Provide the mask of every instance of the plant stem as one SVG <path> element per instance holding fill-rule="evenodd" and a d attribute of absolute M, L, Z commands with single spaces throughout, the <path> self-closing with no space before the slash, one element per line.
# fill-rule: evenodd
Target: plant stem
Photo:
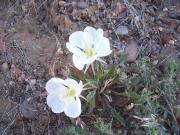
<path fill-rule="evenodd" d="M 95 78 L 95 74 L 94 65 L 93 63 L 89 64 L 91 65 L 92 71 Z"/>

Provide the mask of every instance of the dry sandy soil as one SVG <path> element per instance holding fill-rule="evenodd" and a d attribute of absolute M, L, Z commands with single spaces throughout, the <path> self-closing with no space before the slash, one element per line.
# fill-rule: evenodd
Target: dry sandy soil
<path fill-rule="evenodd" d="M 133 66 L 140 57 L 144 56 L 148 57 L 162 69 L 166 66 L 166 62 L 170 59 L 176 59 L 179 63 L 180 57 L 180 2 L 177 0 L 142 0 L 138 1 L 126 0 L 78 0 L 74 1 L 68 0 L 63 1 L 59 0 L 0 0 L 0 134 L 5 135 L 46 135 L 65 134 L 63 129 L 70 125 L 75 125 L 74 121 L 69 119 L 63 114 L 58 115 L 51 112 L 46 104 L 45 85 L 46 81 L 53 76 L 57 76 L 65 79 L 69 73 L 69 68 L 72 67 L 71 55 L 68 51 L 65 46 L 69 36 L 73 31 L 82 30 L 87 26 L 92 26 L 98 28 L 103 28 L 105 37 L 109 37 L 113 54 L 107 58 L 108 63 L 112 66 L 114 58 L 120 57 L 122 53 L 128 54 L 128 73 L 134 72 Z M 123 108 L 129 104 L 129 101 L 125 98 L 114 95 L 112 105 L 117 107 L 117 112 L 122 114 L 125 124 L 120 124 L 116 121 L 113 121 L 112 126 L 114 134 L 118 134 L 129 135 L 146 135 L 145 131 L 136 120 L 132 118 L 133 111 L 130 111 L 126 114 L 122 112 Z M 85 125 L 86 129 L 95 134 L 102 134 L 93 125 L 97 118 L 101 117 L 108 122 L 112 121 L 108 109 L 98 113 L 98 109 L 90 113 L 83 112 L 81 119 Z M 177 102 L 180 103 L 180 99 L 176 98 Z M 177 122 L 180 122 L 179 117 L 177 117 Z"/>

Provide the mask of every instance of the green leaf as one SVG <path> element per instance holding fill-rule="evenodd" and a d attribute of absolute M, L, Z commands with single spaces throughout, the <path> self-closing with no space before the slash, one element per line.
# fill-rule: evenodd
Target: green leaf
<path fill-rule="evenodd" d="M 127 59 L 127 55 L 123 55 L 119 58 L 118 63 L 120 64 L 124 64 L 124 63 Z"/>
<path fill-rule="evenodd" d="M 111 112 L 112 115 L 115 120 L 120 124 L 124 126 L 125 126 L 124 118 L 120 116 L 118 112 L 117 112 L 114 108 Z"/>
<path fill-rule="evenodd" d="M 95 107 L 95 99 L 96 91 L 90 91 L 87 96 L 88 97 L 86 97 L 89 104 L 89 112 L 91 112 Z"/>
<path fill-rule="evenodd" d="M 94 125 L 97 129 L 101 131 L 102 135 L 103 133 L 106 134 L 111 134 L 114 132 L 110 129 L 112 129 L 112 123 L 111 122 L 107 123 L 106 121 L 106 123 L 101 119 L 97 119 L 97 120 L 94 124 Z"/>
<path fill-rule="evenodd" d="M 94 88 L 98 87 L 98 82 L 96 80 L 90 79 L 86 79 L 86 82 L 88 82 L 90 86 L 94 87 Z"/>
<path fill-rule="evenodd" d="M 133 87 L 138 86 L 141 82 L 141 78 L 139 77 L 129 77 L 127 81 L 125 81 L 125 84 L 127 88 L 127 90 L 131 90 Z"/>
<path fill-rule="evenodd" d="M 115 67 L 115 65 L 113 65 L 110 69 L 104 76 L 104 78 L 111 78 L 115 77 L 115 72 L 116 74 L 115 70 L 116 72 Z"/>
<path fill-rule="evenodd" d="M 103 75 L 103 66 L 101 62 L 97 61 L 98 62 L 95 62 L 94 66 L 95 64 L 95 78 L 97 81 L 98 82 L 102 79 Z"/>
<path fill-rule="evenodd" d="M 82 72 L 81 76 L 78 76 L 76 73 L 76 69 L 71 68 L 70 71 L 70 72 L 68 76 L 69 77 L 76 80 L 77 81 L 82 80 L 83 81 L 87 78 L 86 74 L 85 74 Z"/>
<path fill-rule="evenodd" d="M 104 94 L 104 96 L 109 100 L 107 101 L 112 102 L 112 97 L 109 95 Z"/>
<path fill-rule="evenodd" d="M 178 62 L 175 60 L 169 60 L 168 65 L 168 69 L 170 74 L 173 74 L 179 72 L 180 70 Z"/>

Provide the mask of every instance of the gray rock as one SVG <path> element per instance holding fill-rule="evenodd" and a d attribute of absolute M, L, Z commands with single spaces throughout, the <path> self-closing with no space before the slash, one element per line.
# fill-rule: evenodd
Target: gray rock
<path fill-rule="evenodd" d="M 77 1 L 77 7 L 81 9 L 87 8 L 88 7 L 88 3 L 83 1 L 79 1 L 78 3 Z"/>
<path fill-rule="evenodd" d="M 9 70 L 8 63 L 6 62 L 2 64 L 1 68 L 3 72 L 5 72 Z"/>
<path fill-rule="evenodd" d="M 116 30 L 117 35 L 123 36 L 124 35 L 128 35 L 129 30 L 128 29 L 126 26 L 119 25 Z"/>
<path fill-rule="evenodd" d="M 25 99 L 21 105 L 20 106 L 20 111 L 21 113 L 25 118 L 32 119 L 36 118 L 38 114 L 37 105 L 35 102 L 31 101 L 29 100 L 31 99 Z"/>

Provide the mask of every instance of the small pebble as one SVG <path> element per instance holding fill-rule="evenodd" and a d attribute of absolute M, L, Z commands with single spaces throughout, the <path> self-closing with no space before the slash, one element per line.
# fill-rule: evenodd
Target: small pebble
<path fill-rule="evenodd" d="M 127 44 L 124 50 L 123 54 L 127 55 L 127 62 L 132 62 L 136 61 L 137 56 L 138 58 L 138 52 L 139 54 L 138 50 L 138 46 L 136 41 L 134 40 L 128 40 Z"/>
<path fill-rule="evenodd" d="M 9 85 L 12 86 L 16 83 L 13 81 L 9 81 Z"/>
<path fill-rule="evenodd" d="M 77 7 L 81 9 L 84 9 L 88 7 L 88 3 L 86 2 L 82 2 L 84 1 L 80 2 L 77 2 Z"/>
<path fill-rule="evenodd" d="M 1 69 L 2 67 L 2 71 L 7 71 L 9 67 L 8 68 L 8 63 L 6 61 L 4 64 L 3 62 Z"/>
<path fill-rule="evenodd" d="M 154 66 L 158 64 L 159 61 L 158 60 L 154 60 L 152 64 L 154 65 Z"/>
<path fill-rule="evenodd" d="M 158 31 L 163 31 L 163 28 L 161 27 L 157 28 L 160 30 Z"/>
<path fill-rule="evenodd" d="M 65 1 L 59 1 L 59 6 L 63 6 L 67 3 Z"/>
<path fill-rule="evenodd" d="M 173 40 L 169 40 L 169 44 L 172 45 L 176 44 L 175 43 L 175 41 Z"/>
<path fill-rule="evenodd" d="M 128 35 L 128 31 L 129 32 L 127 27 L 125 26 L 120 25 L 119 27 L 118 25 L 118 29 L 117 27 L 116 32 L 117 34 L 122 36 L 123 35 Z"/>
<path fill-rule="evenodd" d="M 25 118 L 30 119 L 36 118 L 38 114 L 37 105 L 36 103 L 31 101 L 31 99 L 26 99 L 20 104 L 20 108 L 19 108 L 21 113 Z"/>
<path fill-rule="evenodd" d="M 130 104 L 126 106 L 126 108 L 128 111 L 132 109 L 134 107 L 134 103 L 130 103 Z"/>
<path fill-rule="evenodd" d="M 35 85 L 36 83 L 36 79 L 31 79 L 30 82 L 29 82 L 31 87 Z"/>
<path fill-rule="evenodd" d="M 158 56 L 160 54 L 161 50 L 162 49 L 160 44 L 155 44 L 154 42 L 154 44 L 151 48 L 151 52 L 152 56 Z"/>
<path fill-rule="evenodd" d="M 166 7 L 162 9 L 164 10 L 162 11 L 167 12 L 168 10 L 168 8 Z"/>

